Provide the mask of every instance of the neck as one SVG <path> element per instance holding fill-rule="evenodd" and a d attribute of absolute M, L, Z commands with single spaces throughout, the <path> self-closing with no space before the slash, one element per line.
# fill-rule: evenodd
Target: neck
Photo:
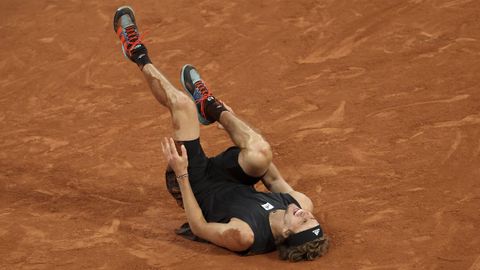
<path fill-rule="evenodd" d="M 281 240 L 283 239 L 282 233 L 283 225 L 283 219 L 285 211 L 286 210 L 275 210 L 277 211 L 272 211 L 269 216 L 269 220 L 271 229 L 274 239 L 276 243 Z"/>

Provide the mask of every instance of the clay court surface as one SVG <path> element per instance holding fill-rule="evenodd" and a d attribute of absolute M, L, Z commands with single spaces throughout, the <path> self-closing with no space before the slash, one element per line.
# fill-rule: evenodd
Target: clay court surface
<path fill-rule="evenodd" d="M 0 269 L 433 269 L 480 269 L 480 0 L 435 0 L 349 1 L 345 0 L 245 1 L 175 1 L 133 0 L 128 3 L 135 9 L 140 30 L 147 33 L 146 40 L 153 62 L 179 87 L 179 70 L 185 62 L 196 65 L 215 94 L 229 104 L 240 117 L 259 129 L 273 146 L 275 162 L 291 185 L 310 196 L 316 205 L 315 213 L 332 239 L 331 251 L 318 261 L 293 264 L 277 260 L 277 253 L 248 257 L 241 257 L 212 245 L 190 242 L 175 235 L 172 231 L 186 220 L 185 215 L 166 191 L 163 173 L 166 166 L 161 150 L 160 139 L 171 134 L 169 112 L 157 104 L 137 67 L 121 56 L 119 42 L 113 33 L 112 16 L 121 1 L 29 1 L 1 0 L 0 5 L 0 217 Z M 207 154 L 213 155 L 232 145 L 226 133 L 212 125 L 202 128 L 202 142 Z"/>

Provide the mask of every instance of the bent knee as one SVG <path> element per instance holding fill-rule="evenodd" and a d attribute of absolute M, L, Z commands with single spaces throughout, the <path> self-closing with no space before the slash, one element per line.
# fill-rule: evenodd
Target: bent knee
<path fill-rule="evenodd" d="M 188 110 L 189 109 L 195 109 L 194 103 L 193 103 L 192 99 L 185 94 L 181 92 L 177 91 L 178 92 L 169 97 L 169 104 L 171 108 Z"/>
<path fill-rule="evenodd" d="M 270 145 L 266 141 L 262 140 L 253 144 L 246 149 L 242 151 L 241 155 L 243 154 L 243 168 L 246 174 L 256 177 L 263 176 L 266 172 L 271 164 L 272 158 L 272 153 Z"/>
<path fill-rule="evenodd" d="M 250 151 L 256 154 L 259 162 L 268 163 L 268 165 L 269 165 L 272 159 L 272 152 L 270 144 L 262 138 L 262 139 L 252 145 Z"/>

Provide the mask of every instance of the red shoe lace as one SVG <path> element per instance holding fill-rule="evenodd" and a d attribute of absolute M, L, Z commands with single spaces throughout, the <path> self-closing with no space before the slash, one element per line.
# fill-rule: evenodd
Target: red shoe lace
<path fill-rule="evenodd" d="M 200 111 L 203 117 L 208 120 L 206 115 L 205 108 L 206 110 L 205 102 L 208 98 L 209 97 L 213 95 L 211 94 L 203 81 L 200 80 L 195 83 L 195 87 L 199 90 L 202 96 L 201 98 L 196 101 L 197 104 L 200 103 Z"/>
<path fill-rule="evenodd" d="M 125 30 L 127 35 L 126 39 L 125 36 L 121 34 L 123 32 L 121 27 L 118 28 L 117 33 L 119 36 L 124 47 L 125 51 L 131 54 L 131 52 L 137 45 L 141 44 L 144 37 L 144 35 L 139 35 L 134 25 L 132 25 L 125 28 Z"/>

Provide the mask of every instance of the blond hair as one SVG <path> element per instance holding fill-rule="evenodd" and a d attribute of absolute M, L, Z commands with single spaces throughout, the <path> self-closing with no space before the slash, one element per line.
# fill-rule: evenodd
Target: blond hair
<path fill-rule="evenodd" d="M 285 244 L 281 244 L 277 246 L 278 252 L 279 250 L 279 255 L 280 259 L 284 260 L 288 260 L 294 262 L 305 260 L 311 261 L 318 257 L 320 257 L 326 254 L 328 250 L 329 246 L 329 237 L 324 236 L 298 246 L 288 246 Z"/>

